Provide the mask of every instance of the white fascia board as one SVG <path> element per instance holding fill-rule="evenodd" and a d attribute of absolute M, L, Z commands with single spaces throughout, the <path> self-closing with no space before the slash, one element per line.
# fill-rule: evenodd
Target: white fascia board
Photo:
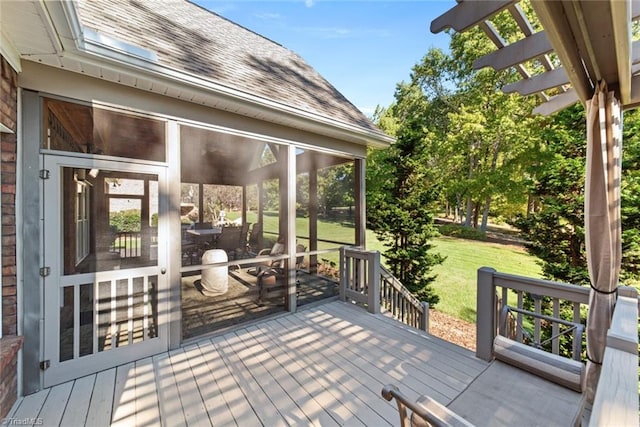
<path fill-rule="evenodd" d="M 331 136 L 340 138 L 361 144 L 366 143 L 379 148 L 383 148 L 394 142 L 396 139 L 382 133 L 375 132 L 353 125 L 301 110 L 264 98 L 221 85 L 202 78 L 166 67 L 147 63 L 137 58 L 119 53 L 113 53 L 114 56 L 122 56 L 117 60 L 111 57 L 105 58 L 93 52 L 86 52 L 78 51 L 77 55 L 66 53 L 65 57 L 90 65 L 96 66 L 133 77 L 146 79 L 175 89 L 196 92 L 210 97 L 223 105 L 229 106 L 228 110 L 236 113 L 253 117 L 257 115 L 274 118 L 273 123 L 281 123 L 283 115 L 295 122 L 302 129 L 309 130 L 321 134 L 327 134 L 327 127 L 332 128 Z"/>
<path fill-rule="evenodd" d="M 15 71 L 19 73 L 22 71 L 20 54 L 8 37 L 3 33 L 5 32 L 0 32 L 0 53 L 7 61 Z"/>
<path fill-rule="evenodd" d="M 302 129 L 316 128 L 315 132 L 324 127 L 328 126 L 339 132 L 349 141 L 368 141 L 375 146 L 382 147 L 393 143 L 395 139 L 381 133 L 374 132 L 346 123 L 291 107 L 280 103 L 231 88 L 202 78 L 195 75 L 156 64 L 136 56 L 108 49 L 107 47 L 94 45 L 91 49 L 78 49 L 77 54 L 67 53 L 64 56 L 77 61 L 111 70 L 118 73 L 143 78 L 176 88 L 203 93 L 215 98 L 224 104 L 233 105 L 232 111 L 251 116 L 259 113 L 281 119 L 274 122 L 280 122 L 283 114 L 299 123 Z"/>

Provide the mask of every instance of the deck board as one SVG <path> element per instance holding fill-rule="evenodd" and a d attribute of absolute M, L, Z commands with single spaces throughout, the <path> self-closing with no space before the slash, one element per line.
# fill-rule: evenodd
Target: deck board
<path fill-rule="evenodd" d="M 178 427 L 187 425 L 181 403 L 179 394 L 171 364 L 169 353 L 164 353 L 153 357 L 154 369 L 158 393 L 158 399 L 162 423 L 164 425 Z"/>
<path fill-rule="evenodd" d="M 405 354 L 402 364 L 397 364 L 398 353 L 395 349 L 387 350 L 377 338 L 370 337 L 366 330 L 348 322 L 336 323 L 332 320 L 333 325 L 328 324 L 320 319 L 316 319 L 315 325 L 318 331 L 333 336 L 332 347 L 340 350 L 340 354 L 349 360 L 362 356 L 366 362 L 358 364 L 367 366 L 367 373 L 377 379 L 385 383 L 402 383 L 409 389 L 415 391 L 416 397 L 421 394 L 427 393 L 435 399 L 441 401 L 447 401 L 457 396 L 459 390 L 445 383 L 432 378 L 432 372 L 444 376 L 450 375 L 432 369 L 422 370 L 416 364 L 412 362 L 413 354 Z M 458 383 L 459 387 L 463 387 L 463 383 Z"/>
<path fill-rule="evenodd" d="M 284 318 L 279 318 L 278 322 L 290 328 L 294 328 L 300 332 L 297 341 L 305 344 L 304 356 L 308 363 L 312 364 L 321 369 L 324 374 L 341 386 L 344 398 L 353 399 L 358 406 L 363 408 L 362 415 L 369 414 L 376 414 L 379 418 L 373 423 L 363 419 L 366 425 L 388 425 L 390 420 L 396 418 L 397 414 L 392 406 L 378 398 L 383 384 L 377 381 L 368 371 L 369 366 L 361 366 L 356 362 L 345 357 L 338 351 L 334 347 L 336 340 L 308 327 L 300 327 L 294 315 Z"/>
<path fill-rule="evenodd" d="M 9 414 L 10 418 L 21 420 L 30 419 L 34 421 L 30 423 L 25 423 L 25 425 L 33 425 L 37 420 L 43 405 L 51 389 L 45 389 L 38 392 L 19 399 L 17 400 Z"/>
<path fill-rule="evenodd" d="M 251 336 L 264 346 L 274 360 L 281 366 L 286 367 L 284 370 L 290 375 L 292 375 L 300 386 L 300 392 L 305 393 L 317 402 L 325 413 L 338 422 L 338 424 L 343 425 L 349 420 L 349 425 L 365 425 L 355 415 L 357 411 L 350 411 L 348 406 L 340 403 L 342 396 L 328 384 L 324 384 L 319 378 L 315 377 L 316 373 L 305 363 L 293 357 L 287 346 L 284 346 L 269 337 L 273 331 L 269 326 L 258 325 L 248 331 Z M 321 414 L 308 413 L 308 418 L 324 420 L 326 418 Z M 332 425 L 328 421 L 326 425 Z"/>
<path fill-rule="evenodd" d="M 73 406 L 68 405 L 64 413 L 60 425 L 75 426 L 85 424 L 90 405 L 93 388 L 94 388 L 96 375 L 90 375 L 85 377 L 77 379 L 73 385 L 73 388 L 69 397 L 69 402 L 73 402 Z"/>
<path fill-rule="evenodd" d="M 113 399 L 115 382 L 116 369 L 114 368 L 97 373 L 86 420 L 85 425 L 100 427 L 109 425 L 112 418 Z"/>
<path fill-rule="evenodd" d="M 135 397 L 135 363 L 127 363 L 129 364 L 119 366 L 116 371 L 115 386 L 112 415 L 112 425 L 125 427 L 125 426 L 135 424 L 135 412 L 136 408 Z"/>
<path fill-rule="evenodd" d="M 107 425 L 186 426 L 282 426 L 297 425 L 332 426 L 338 425 L 359 426 L 398 425 L 397 407 L 380 396 L 381 388 L 388 383 L 398 384 L 410 397 L 426 393 L 447 405 L 486 368 L 487 364 L 476 359 L 471 352 L 400 324 L 384 315 L 373 315 L 354 305 L 333 301 L 291 314 L 280 315 L 186 345 L 173 350 L 57 386 L 20 399 L 12 410 L 13 417 L 23 419 L 47 416 L 47 424 L 101 426 Z"/>
<path fill-rule="evenodd" d="M 199 427 L 211 427 L 212 425 L 210 421 L 196 381 L 188 361 L 187 352 L 183 349 L 180 349 L 170 352 L 170 359 L 177 388 L 184 413 L 187 425 Z M 189 353 L 195 353 L 198 349 L 191 349 Z"/>
<path fill-rule="evenodd" d="M 51 390 L 46 399 L 38 416 L 38 417 L 52 425 L 60 425 L 61 420 L 73 387 L 74 382 L 67 382 L 51 388 Z"/>
<path fill-rule="evenodd" d="M 223 400 L 226 404 L 228 411 L 224 409 L 220 412 L 210 414 L 214 425 L 231 425 L 231 422 L 227 423 L 230 414 L 236 425 L 260 425 L 259 419 L 248 399 L 245 392 L 237 382 L 231 372 L 227 363 L 219 352 L 213 341 L 207 340 L 199 343 L 198 346 L 211 374 L 211 378 L 216 382 L 220 394 L 216 394 L 210 397 L 220 404 Z M 211 410 L 215 410 L 213 406 Z"/>
<path fill-rule="evenodd" d="M 263 425 L 268 426 L 286 426 L 284 419 L 276 407 L 270 399 L 268 393 L 261 386 L 251 372 L 252 364 L 242 358 L 242 354 L 240 352 L 238 339 L 234 332 L 223 336 L 219 343 L 224 345 L 219 346 L 219 350 L 225 359 L 230 363 L 229 368 L 236 381 L 249 397 L 250 403 Z"/>
<path fill-rule="evenodd" d="M 241 337 L 244 341 L 246 346 L 257 348 L 258 352 L 256 354 L 265 371 L 269 373 L 272 377 L 274 382 L 279 385 L 290 400 L 296 404 L 304 414 L 309 424 L 321 426 L 336 426 L 340 424 L 326 412 L 321 404 L 312 395 L 305 391 L 294 375 L 294 372 L 290 372 L 286 369 L 287 363 L 281 364 L 282 359 L 278 359 L 273 353 L 273 348 L 264 345 L 255 338 L 251 333 L 249 329 L 258 329 L 254 327 L 245 330 Z"/>
<path fill-rule="evenodd" d="M 154 373 L 153 358 L 149 357 L 136 362 L 135 367 L 136 386 L 135 393 L 135 425 L 146 425 L 148 426 L 160 424 L 160 413 L 158 405 L 158 396 Z"/>

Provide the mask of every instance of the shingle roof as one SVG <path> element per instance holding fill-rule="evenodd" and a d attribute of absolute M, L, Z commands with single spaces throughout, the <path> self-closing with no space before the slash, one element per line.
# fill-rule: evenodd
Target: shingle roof
<path fill-rule="evenodd" d="M 198 76 L 237 90 L 310 113 L 357 126 L 381 134 L 368 118 L 297 54 L 281 45 L 251 31 L 199 6 L 183 0 L 160 1 L 146 0 L 112 0 L 108 1 L 79 1 L 78 12 L 83 26 L 103 34 L 156 53 L 160 65 Z"/>

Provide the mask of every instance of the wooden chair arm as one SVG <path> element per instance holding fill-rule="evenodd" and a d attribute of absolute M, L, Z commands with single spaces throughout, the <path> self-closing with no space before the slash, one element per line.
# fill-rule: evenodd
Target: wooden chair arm
<path fill-rule="evenodd" d="M 387 401 L 391 401 L 395 397 L 398 408 L 401 427 L 417 426 L 434 427 L 473 427 L 473 425 L 430 397 L 423 395 L 415 402 L 410 401 L 396 386 L 390 384 L 383 387 L 381 394 Z M 409 418 L 407 412 L 407 407 L 411 412 L 411 417 Z"/>

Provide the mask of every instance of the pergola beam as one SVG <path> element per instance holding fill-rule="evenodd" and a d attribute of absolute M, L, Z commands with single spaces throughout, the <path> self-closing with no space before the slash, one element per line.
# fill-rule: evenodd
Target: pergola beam
<path fill-rule="evenodd" d="M 550 42 L 564 67 L 567 74 L 578 97 L 583 103 L 590 99 L 593 93 L 594 87 L 587 73 L 575 41 L 577 36 L 572 31 L 563 7 L 563 2 L 555 1 L 550 2 L 543 0 L 532 0 L 531 3 L 545 31 Z"/>
<path fill-rule="evenodd" d="M 631 99 L 631 16 L 631 5 L 626 1 L 614 0 L 610 0 L 613 30 L 616 58 L 618 73 L 618 81 L 622 106 L 628 104 Z"/>
<path fill-rule="evenodd" d="M 553 49 L 545 33 L 541 31 L 529 37 L 520 40 L 479 58 L 474 61 L 473 67 L 477 69 L 488 66 L 498 71 L 520 64 L 552 51 Z"/>
<path fill-rule="evenodd" d="M 563 67 L 528 78 L 503 86 L 503 92 L 508 93 L 516 92 L 524 96 L 530 95 L 539 92 L 564 85 L 569 84 L 569 79 Z"/>
<path fill-rule="evenodd" d="M 454 7 L 439 17 L 432 21 L 430 29 L 432 33 L 438 33 L 448 28 L 451 28 L 458 32 L 463 32 L 479 23 L 488 19 L 516 2 L 518 0 L 481 1 L 467 1 L 459 3 Z"/>
<path fill-rule="evenodd" d="M 574 104 L 579 101 L 579 97 L 574 89 L 570 89 L 565 92 L 561 94 L 555 96 L 551 98 L 546 102 L 534 108 L 533 113 L 536 114 L 540 114 L 544 116 L 548 116 L 558 111 L 560 111 Z"/>

